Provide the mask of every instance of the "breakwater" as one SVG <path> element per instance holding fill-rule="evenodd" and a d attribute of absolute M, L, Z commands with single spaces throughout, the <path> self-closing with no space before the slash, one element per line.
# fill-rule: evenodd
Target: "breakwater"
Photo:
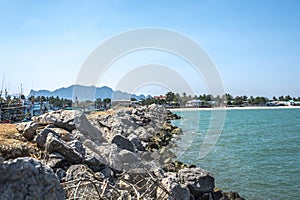
<path fill-rule="evenodd" d="M 6 175 L 1 177 L 0 191 L 3 191 L 2 196 L 7 199 L 20 198 L 72 199 L 76 198 L 89 199 L 214 199 L 243 199 L 235 192 L 226 192 L 216 189 L 214 176 L 209 172 L 194 165 L 189 165 L 176 161 L 176 155 L 171 151 L 176 143 L 176 137 L 182 133 L 181 129 L 172 125 L 170 120 L 180 118 L 160 105 L 151 105 L 147 107 L 126 108 L 93 114 L 87 116 L 80 112 L 63 110 L 50 112 L 33 118 L 31 122 L 22 123 L 17 126 L 17 130 L 27 141 L 36 145 L 40 152 L 40 156 L 36 159 L 32 158 L 19 158 L 12 160 L 1 159 L 0 172 Z M 19 186 L 20 190 L 16 190 L 15 185 Z M 46 180 L 52 180 L 51 184 Z M 44 191 L 42 195 L 38 191 Z"/>

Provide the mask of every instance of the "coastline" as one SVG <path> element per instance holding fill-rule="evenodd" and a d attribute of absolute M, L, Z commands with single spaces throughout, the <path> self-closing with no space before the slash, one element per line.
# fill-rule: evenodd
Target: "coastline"
<path fill-rule="evenodd" d="M 215 177 L 208 171 L 193 165 L 188 165 L 174 159 L 174 154 L 168 149 L 173 147 L 172 138 L 182 133 L 181 129 L 171 124 L 170 120 L 179 119 L 178 115 L 166 110 L 163 106 L 153 105 L 146 107 L 138 107 L 130 109 L 119 109 L 114 112 L 94 114 L 87 117 L 83 112 L 71 110 L 62 110 L 49 112 L 34 118 L 29 122 L 24 122 L 12 127 L 8 130 L 18 137 L 16 142 L 25 146 L 21 149 L 11 148 L 10 153 L 19 150 L 22 154 L 7 156 L 6 148 L 2 148 L 0 159 L 0 173 L 5 174 L 18 174 L 18 177 L 12 180 L 8 178 L 3 186 L 6 190 L 6 199 L 14 199 L 16 195 L 23 194 L 19 191 L 12 192 L 14 184 L 30 186 L 34 184 L 23 177 L 38 176 L 43 184 L 47 180 L 55 180 L 54 188 L 51 188 L 53 199 L 63 199 L 75 196 L 86 198 L 97 199 L 109 197 L 117 198 L 123 193 L 135 199 L 141 196 L 147 196 L 151 199 L 203 199 L 210 196 L 215 199 L 244 200 L 237 192 L 226 192 L 215 187 Z M 28 194 L 27 197 L 47 196 L 51 194 L 38 192 L 44 189 L 44 185 L 34 186 L 39 188 L 37 192 Z M 28 143 L 38 148 L 32 149 L 41 153 L 36 156 L 32 155 L 32 151 L 25 152 Z M 152 191 L 146 190 L 135 186 L 141 183 L 146 184 Z M 43 168 L 48 173 L 42 172 L 34 174 L 37 168 Z M 88 197 L 84 192 L 87 185 L 91 189 Z M 3 130 L 5 134 L 3 134 L 4 139 L 9 140 L 7 131 Z M 18 166 L 17 172 L 13 170 L 16 162 Z M 82 180 L 82 173 L 87 179 Z M 44 159 L 43 154 L 50 155 Z M 92 183 L 97 184 L 97 187 L 93 187 Z M 32 170 L 27 170 L 28 164 Z M 11 146 L 8 142 L 7 146 Z"/>
<path fill-rule="evenodd" d="M 208 110 L 206 111 L 215 110 L 253 110 L 270 109 L 300 109 L 300 106 L 265 106 L 250 106 L 248 107 L 222 107 L 204 108 L 187 107 L 181 108 L 167 108 L 168 110 L 173 111 L 201 111 L 201 110 L 203 111 Z"/>

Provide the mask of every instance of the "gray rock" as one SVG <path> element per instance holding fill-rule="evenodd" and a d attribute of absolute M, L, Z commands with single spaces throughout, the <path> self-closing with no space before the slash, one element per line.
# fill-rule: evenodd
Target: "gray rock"
<path fill-rule="evenodd" d="M 84 143 L 84 147 L 85 146 L 87 151 L 87 155 L 86 159 L 88 162 L 96 164 L 98 162 L 106 165 L 115 170 L 120 171 L 130 171 L 138 169 L 145 170 L 143 169 L 149 170 L 152 166 L 152 165 L 146 162 L 144 162 L 140 159 L 138 154 L 132 152 L 127 150 L 118 148 L 116 144 L 107 144 L 99 146 L 87 139 Z"/>
<path fill-rule="evenodd" d="M 85 157 L 85 150 L 83 146 L 83 143 L 81 141 L 77 140 L 73 140 L 69 142 L 66 143 L 76 151 L 82 155 L 82 157 Z"/>
<path fill-rule="evenodd" d="M 90 166 L 98 166 L 102 164 L 104 164 L 99 161 L 101 160 L 96 157 L 99 157 L 94 154 L 92 156 L 90 152 L 89 155 L 85 158 L 84 162 Z"/>
<path fill-rule="evenodd" d="M 46 165 L 47 163 L 47 167 L 48 166 L 53 169 L 53 168 L 57 168 L 60 167 L 60 163 L 64 160 L 65 160 L 65 157 L 60 154 L 56 152 L 52 152 L 54 153 L 49 154 L 49 160 L 48 158 Z"/>
<path fill-rule="evenodd" d="M 66 130 L 71 131 L 75 129 L 75 120 L 79 115 L 80 117 L 80 113 L 79 111 L 63 110 L 57 110 L 59 111 L 54 111 L 46 113 L 42 115 L 34 117 L 31 119 L 34 121 L 38 124 L 45 125 L 49 124 L 53 124 L 58 127 L 62 128 Z"/>
<path fill-rule="evenodd" d="M 75 139 L 79 140 L 83 142 L 87 139 L 79 130 L 76 129 L 72 131 L 72 134 L 74 138 Z"/>
<path fill-rule="evenodd" d="M 75 119 L 74 122 L 76 125 L 76 129 L 80 131 L 85 137 L 86 138 L 91 139 L 99 144 L 107 142 L 107 140 L 103 137 L 101 132 L 94 126 L 88 121 L 84 114 L 80 113 L 82 114 L 78 114 Z"/>
<path fill-rule="evenodd" d="M 35 143 L 36 142 L 38 147 L 40 148 L 44 148 L 46 143 L 46 140 L 49 133 L 53 133 L 52 134 L 57 136 L 58 138 L 58 136 L 53 130 L 46 128 L 44 129 L 40 132 L 40 133 L 36 135 L 35 139 Z"/>
<path fill-rule="evenodd" d="M 166 192 L 160 188 L 157 189 L 157 198 L 158 196 L 159 199 L 170 200 L 178 200 L 176 199 L 185 200 L 189 200 L 193 199 L 193 197 L 190 192 L 188 188 L 185 186 L 181 186 L 183 185 L 179 184 L 175 173 L 171 174 L 172 173 L 166 173 L 167 177 L 163 178 L 161 182 L 163 187 L 170 193 L 170 196 L 167 196 L 166 195 Z M 165 197 L 163 198 L 163 196 L 165 196 L 167 197 Z M 162 197 L 162 198 L 160 198 L 159 197 Z"/>
<path fill-rule="evenodd" d="M 145 141 L 150 141 L 150 138 L 153 136 L 149 133 L 148 133 L 144 127 L 141 127 L 137 128 L 134 132 L 135 136 L 136 134 L 140 140 Z"/>
<path fill-rule="evenodd" d="M 92 175 L 89 168 L 82 164 L 76 164 L 78 165 L 73 165 L 69 167 L 69 168 L 66 172 L 65 180 L 68 181 L 79 179 L 92 179 L 93 176 Z"/>
<path fill-rule="evenodd" d="M 141 141 L 135 134 L 130 134 L 128 137 L 129 141 L 133 143 L 137 151 L 144 151 L 146 150 Z"/>
<path fill-rule="evenodd" d="M 100 173 L 101 173 L 103 178 L 109 178 L 107 179 L 114 177 L 114 172 L 108 167 L 104 166 L 100 171 Z"/>
<path fill-rule="evenodd" d="M 3 162 L 0 166 L 0 192 L 1 196 L 0 199 L 51 199 L 55 200 L 60 199 L 65 199 L 65 193 L 63 189 L 60 184 L 58 179 L 51 169 L 45 166 L 38 161 L 32 158 L 19 158 L 12 161 L 7 162 Z"/>
<path fill-rule="evenodd" d="M 56 136 L 56 137 L 61 139 L 67 142 L 74 140 L 74 137 L 67 131 L 61 128 L 58 128 L 53 125 L 47 125 L 41 132 L 37 134 L 35 138 L 35 142 L 36 142 L 39 148 L 44 148 L 46 141 L 46 139 L 49 133 L 51 133 Z"/>
<path fill-rule="evenodd" d="M 63 181 L 65 176 L 66 176 L 66 171 L 61 168 L 57 168 L 59 169 L 56 169 L 55 173 L 57 177 L 58 177 L 60 181 Z"/>
<path fill-rule="evenodd" d="M 54 137 L 52 133 L 49 133 L 46 141 L 45 150 L 49 153 L 57 152 L 58 153 L 62 155 L 65 159 L 67 161 L 74 164 L 80 163 L 83 161 L 83 157 L 81 154 L 71 147 L 65 142 L 55 137 Z"/>
<path fill-rule="evenodd" d="M 122 171 L 131 172 L 129 173 L 136 172 L 147 172 L 154 168 L 155 167 L 154 163 L 141 160 L 138 154 L 136 153 L 131 152 L 127 150 L 121 150 L 114 160 L 113 166 L 118 168 Z"/>
<path fill-rule="evenodd" d="M 161 168 L 155 168 L 153 171 L 154 175 L 159 178 L 162 179 L 166 177 L 165 173 L 167 173 Z"/>
<path fill-rule="evenodd" d="M 208 172 L 200 168 L 186 168 L 178 171 L 178 175 L 180 183 L 185 184 L 186 184 L 193 196 L 197 197 L 203 193 L 208 192 L 212 192 L 215 186 L 214 181 L 214 177 Z"/>
<path fill-rule="evenodd" d="M 85 161 L 87 161 L 87 164 L 94 166 L 100 164 L 98 165 L 102 164 L 107 165 L 115 169 L 111 164 L 114 163 L 114 159 L 118 153 L 116 144 L 106 144 L 98 145 L 92 141 L 87 139 L 83 144 L 86 150 L 86 156 Z"/>
<path fill-rule="evenodd" d="M 134 152 L 135 150 L 133 143 L 126 138 L 121 135 L 115 135 L 112 140 L 111 143 L 112 143 L 116 144 L 118 148 L 123 149 L 125 149 L 129 151 Z"/>
<path fill-rule="evenodd" d="M 60 110 L 58 111 L 54 111 L 41 115 L 37 117 L 32 117 L 33 121 L 37 123 L 42 125 L 49 124 L 53 124 L 58 127 L 66 130 L 70 132 L 71 132 L 76 129 L 80 131 L 87 138 L 95 140 L 102 142 L 106 142 L 106 139 L 102 137 L 102 135 L 100 131 L 90 123 L 86 117 L 83 113 L 79 111 L 69 110 Z"/>
<path fill-rule="evenodd" d="M 20 134 L 21 133 L 24 131 L 25 127 L 28 123 L 31 123 L 29 122 L 22 122 L 24 123 L 19 123 L 16 127 L 16 128 Z"/>
<path fill-rule="evenodd" d="M 34 122 L 23 122 L 25 123 L 21 123 L 16 127 L 19 132 L 27 139 L 30 141 L 33 140 L 36 134 L 36 131 L 40 125 Z"/>

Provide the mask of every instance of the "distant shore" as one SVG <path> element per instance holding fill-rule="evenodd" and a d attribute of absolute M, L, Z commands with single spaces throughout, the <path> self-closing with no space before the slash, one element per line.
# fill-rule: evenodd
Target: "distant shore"
<path fill-rule="evenodd" d="M 168 110 L 175 111 L 186 111 L 209 110 L 247 110 L 264 109 L 300 109 L 300 106 L 249 106 L 245 107 L 220 107 L 202 108 L 189 107 L 177 108 L 167 108 Z"/>

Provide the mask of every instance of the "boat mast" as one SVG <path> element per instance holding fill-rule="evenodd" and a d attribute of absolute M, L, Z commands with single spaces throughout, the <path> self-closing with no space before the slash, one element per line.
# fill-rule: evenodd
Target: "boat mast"
<path fill-rule="evenodd" d="M 0 94 L 0 99 L 2 96 L 3 88 L 5 76 L 5 74 L 3 74 L 2 84 Z"/>

